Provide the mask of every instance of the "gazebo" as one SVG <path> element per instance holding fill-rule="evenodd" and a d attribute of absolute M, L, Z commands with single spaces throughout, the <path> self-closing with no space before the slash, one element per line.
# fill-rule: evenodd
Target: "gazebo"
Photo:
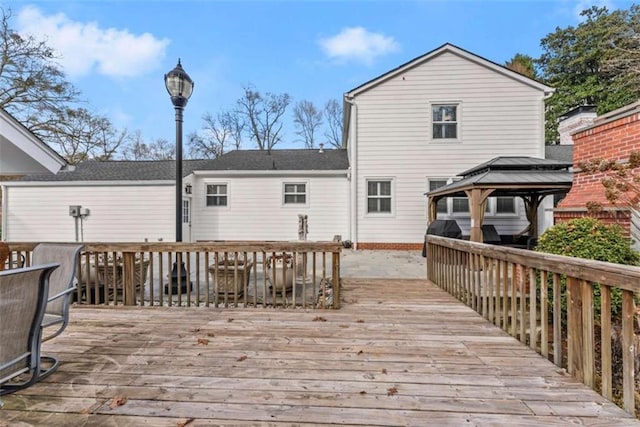
<path fill-rule="evenodd" d="M 461 179 L 426 194 L 428 198 L 428 223 L 433 222 L 437 217 L 437 201 L 446 197 L 467 197 L 469 201 L 470 219 L 471 217 L 470 241 L 483 242 L 482 227 L 487 199 L 491 196 L 517 196 L 523 199 L 529 225 L 525 232 L 531 237 L 535 237 L 537 232 L 537 210 L 545 196 L 568 192 L 571 187 L 573 175 L 569 170 L 572 164 L 555 160 L 527 157 L 496 157 L 496 158 L 465 171 L 460 174 Z"/>

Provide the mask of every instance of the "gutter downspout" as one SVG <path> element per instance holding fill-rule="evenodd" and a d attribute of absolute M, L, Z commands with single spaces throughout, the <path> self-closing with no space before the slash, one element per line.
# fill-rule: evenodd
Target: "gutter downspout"
<path fill-rule="evenodd" d="M 352 106 L 353 110 L 353 114 L 350 115 L 350 120 L 353 124 L 352 130 L 351 128 L 349 134 L 353 136 L 349 149 L 352 153 L 351 160 L 351 180 L 349 189 L 350 205 L 349 211 L 350 215 L 349 230 L 354 249 L 357 249 L 358 241 L 358 232 L 357 225 L 358 211 L 357 207 L 358 203 L 358 194 L 357 190 L 358 180 L 357 152 L 358 144 L 357 139 L 358 131 L 357 133 L 358 111 L 353 95 L 345 94 L 344 98 L 345 102 Z"/>
<path fill-rule="evenodd" d="M 7 241 L 7 230 L 8 198 L 8 194 L 6 185 L 0 185 L 0 190 L 2 193 L 2 211 L 1 232 L 0 241 Z"/>

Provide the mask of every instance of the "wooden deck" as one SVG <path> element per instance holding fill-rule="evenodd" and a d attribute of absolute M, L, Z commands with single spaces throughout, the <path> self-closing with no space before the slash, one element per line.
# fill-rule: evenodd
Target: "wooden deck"
<path fill-rule="evenodd" d="M 569 376 L 441 290 L 423 280 L 394 280 L 346 279 L 341 310 L 216 309 L 210 308 L 73 308 L 71 315 L 72 323 L 61 336 L 45 344 L 44 352 L 58 355 L 62 362 L 58 371 L 44 381 L 22 392 L 2 397 L 5 406 L 0 412 L 0 425 L 81 426 L 325 425 L 329 424 L 379 426 L 402 425 L 467 426 L 504 425 L 520 426 L 567 425 L 619 426 L 640 425 L 637 420 Z"/>

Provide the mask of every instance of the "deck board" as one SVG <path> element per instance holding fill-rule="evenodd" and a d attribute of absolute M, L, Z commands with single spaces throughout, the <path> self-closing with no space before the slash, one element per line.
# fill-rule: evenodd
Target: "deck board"
<path fill-rule="evenodd" d="M 15 424 L 53 426 L 138 426 L 267 425 L 364 425 L 368 426 L 425 425 L 504 425 L 533 426 L 580 424 L 593 426 L 640 425 L 638 421 L 496 327 L 440 289 L 423 280 L 346 279 L 343 291 L 343 308 L 338 311 L 262 309 L 166 308 L 72 308 L 70 325 L 62 335 L 44 344 L 43 353 L 57 355 L 62 362 L 58 371 L 45 380 L 19 393 L 2 397 L 5 406 L 0 412 L 0 426 Z M 116 407 L 114 399 L 126 397 L 126 403 Z"/>

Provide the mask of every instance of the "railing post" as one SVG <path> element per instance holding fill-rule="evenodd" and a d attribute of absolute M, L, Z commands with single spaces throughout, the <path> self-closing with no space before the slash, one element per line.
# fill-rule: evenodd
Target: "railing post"
<path fill-rule="evenodd" d="M 332 282 L 333 292 L 333 309 L 340 309 L 340 252 L 334 252 L 333 254 L 332 267 L 333 270 L 332 275 L 333 284 Z"/>
<path fill-rule="evenodd" d="M 631 414 L 635 414 L 635 389 L 634 366 L 635 354 L 634 331 L 634 318 L 635 312 L 633 291 L 623 290 L 622 297 L 623 297 L 622 306 L 622 336 L 623 370 L 623 398 L 625 411 Z"/>
<path fill-rule="evenodd" d="M 123 269 L 124 267 L 123 276 L 123 285 L 124 301 L 124 305 L 131 306 L 136 305 L 135 284 L 135 253 L 131 252 L 123 252 Z"/>
<path fill-rule="evenodd" d="M 584 378 L 583 365 L 583 342 L 582 305 L 580 287 L 580 283 L 578 279 L 574 277 L 567 277 L 566 281 L 567 293 L 567 331 L 568 341 L 567 345 L 568 355 L 568 372 L 578 380 L 582 382 Z"/>

